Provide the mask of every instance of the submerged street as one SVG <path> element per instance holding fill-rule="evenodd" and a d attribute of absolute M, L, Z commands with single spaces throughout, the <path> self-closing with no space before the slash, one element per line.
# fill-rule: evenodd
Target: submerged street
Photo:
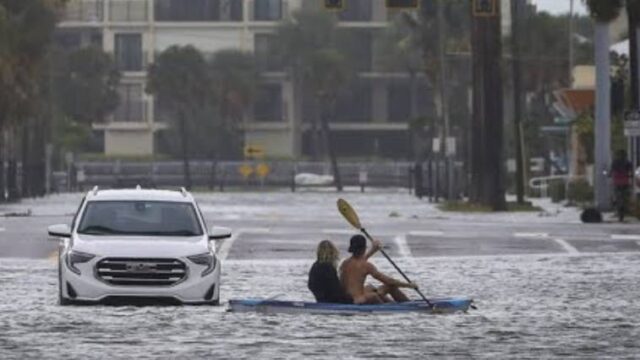
<path fill-rule="evenodd" d="M 577 210 L 542 202 L 543 213 L 462 214 L 441 212 L 425 201 L 416 200 L 404 191 L 387 190 L 364 194 L 309 191 L 295 194 L 286 192 L 194 194 L 209 224 L 233 228 L 233 238 L 219 242 L 218 253 L 223 262 L 221 307 L 104 307 L 64 307 L 57 305 L 56 241 L 47 241 L 47 225 L 69 222 L 82 194 L 59 195 L 3 207 L 0 228 L 0 358 L 16 358 L 187 357 L 282 358 L 423 358 L 434 355 L 465 358 L 538 358 L 564 356 L 579 358 L 631 358 L 640 351 L 636 339 L 639 334 L 637 273 L 640 268 L 640 235 L 635 224 L 615 224 L 587 225 L 579 223 Z M 352 230 L 336 210 L 335 201 L 341 195 L 354 206 L 368 232 L 382 240 L 388 253 L 427 296 L 473 296 L 479 309 L 465 314 L 446 316 L 409 315 L 313 316 L 238 314 L 225 312 L 225 303 L 232 298 L 271 297 L 287 300 L 314 300 L 306 285 L 307 272 L 315 257 L 315 247 L 321 239 L 330 239 L 339 246 L 343 259 Z M 372 258 L 379 268 L 396 277 L 400 277 L 381 255 Z"/>

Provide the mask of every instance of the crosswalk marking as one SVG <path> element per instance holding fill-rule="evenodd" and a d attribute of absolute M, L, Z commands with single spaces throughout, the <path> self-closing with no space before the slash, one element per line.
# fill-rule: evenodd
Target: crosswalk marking
<path fill-rule="evenodd" d="M 411 258 L 412 254 L 407 242 L 406 236 L 402 235 L 397 235 L 394 239 L 398 248 L 398 251 L 401 257 L 406 258 Z"/>
<path fill-rule="evenodd" d="M 242 231 L 235 231 L 230 238 L 224 240 L 217 250 L 217 257 L 222 261 L 226 260 L 233 244 L 236 240 L 242 233 Z"/>
<path fill-rule="evenodd" d="M 441 231 L 433 230 L 435 231 L 430 231 L 426 230 L 428 231 L 410 231 L 408 234 L 411 236 L 430 237 L 435 237 L 444 235 L 445 234 Z"/>
<path fill-rule="evenodd" d="M 611 237 L 612 240 L 640 240 L 640 235 L 628 234 L 612 234 Z"/>
<path fill-rule="evenodd" d="M 548 238 L 550 234 L 546 233 L 513 233 L 514 237 L 519 238 Z"/>
<path fill-rule="evenodd" d="M 575 247 L 569 244 L 566 240 L 558 238 L 555 238 L 554 241 L 560 245 L 567 253 L 572 254 L 578 254 L 579 252 Z"/>
<path fill-rule="evenodd" d="M 324 234 L 339 234 L 350 235 L 355 233 L 355 231 L 354 230 L 346 229 L 323 229 L 321 232 Z"/>

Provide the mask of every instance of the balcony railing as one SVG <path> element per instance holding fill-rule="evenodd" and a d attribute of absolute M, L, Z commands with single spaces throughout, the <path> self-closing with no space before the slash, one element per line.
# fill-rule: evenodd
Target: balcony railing
<path fill-rule="evenodd" d="M 103 10 L 103 0 L 71 0 L 66 5 L 61 14 L 61 22 L 102 22 L 104 17 Z"/>
<path fill-rule="evenodd" d="M 116 53 L 114 57 L 115 58 L 116 66 L 119 71 L 126 72 L 137 72 L 146 71 L 149 64 L 148 56 L 148 52 L 143 51 L 137 56 L 128 58 L 119 56 Z"/>
<path fill-rule="evenodd" d="M 149 20 L 148 4 L 148 0 L 109 0 L 109 20 L 113 22 L 145 22 Z"/>

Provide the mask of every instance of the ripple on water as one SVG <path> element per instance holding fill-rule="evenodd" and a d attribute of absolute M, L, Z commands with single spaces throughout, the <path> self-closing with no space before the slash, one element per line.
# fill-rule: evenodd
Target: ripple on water
<path fill-rule="evenodd" d="M 408 266 L 410 278 L 418 279 L 427 295 L 469 295 L 476 299 L 480 309 L 465 315 L 440 316 L 394 315 L 340 316 L 238 314 L 225 312 L 223 307 L 103 307 L 60 307 L 55 304 L 57 295 L 56 270 L 50 262 L 34 260 L 0 260 L 0 358 L 172 358 L 193 357 L 305 359 L 320 358 L 423 358 L 439 356 L 458 358 L 543 358 L 567 356 L 577 358 L 632 357 L 640 352 L 638 341 L 640 324 L 637 282 L 640 259 L 639 255 L 604 255 L 600 256 L 555 257 L 455 258 L 418 259 Z M 246 297 L 267 297 L 283 293 L 283 298 L 312 300 L 306 288 L 305 274 L 310 264 L 279 262 L 258 264 L 228 261 L 223 268 L 223 299 Z M 380 269 L 391 272 L 390 266 L 378 260 Z"/>

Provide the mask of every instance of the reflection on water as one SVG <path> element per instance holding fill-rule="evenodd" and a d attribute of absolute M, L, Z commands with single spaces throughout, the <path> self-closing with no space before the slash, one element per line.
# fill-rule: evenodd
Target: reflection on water
<path fill-rule="evenodd" d="M 480 309 L 465 315 L 435 316 L 413 314 L 346 316 L 237 314 L 224 312 L 224 307 L 61 307 L 56 305 L 57 287 L 56 269 L 50 261 L 0 259 L 0 358 L 155 358 L 208 357 L 260 359 L 341 358 L 424 358 L 438 356 L 466 358 L 543 358 L 556 357 L 595 358 L 630 358 L 639 354 L 640 310 L 638 283 L 640 255 L 601 255 L 597 256 L 540 256 L 489 258 L 453 258 L 417 259 L 409 263 L 398 262 L 420 284 L 427 295 L 469 295 L 475 298 Z M 265 262 L 257 263 L 228 261 L 224 264 L 222 298 L 263 297 L 284 293 L 283 299 L 312 299 L 306 289 L 306 272 L 310 263 L 296 262 Z M 380 268 L 391 271 L 379 258 Z"/>

